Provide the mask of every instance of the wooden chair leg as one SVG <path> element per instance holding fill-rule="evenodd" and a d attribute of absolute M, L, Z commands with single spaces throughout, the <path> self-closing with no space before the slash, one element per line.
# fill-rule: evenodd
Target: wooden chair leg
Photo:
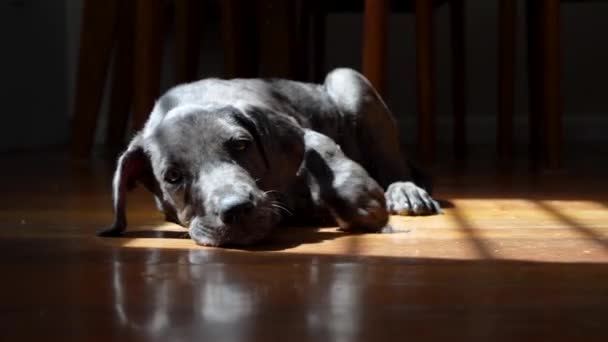
<path fill-rule="evenodd" d="M 134 66 L 134 87 L 133 110 L 133 127 L 136 131 L 142 128 L 154 104 L 155 99 L 159 95 L 160 87 L 160 76 L 162 59 L 162 55 L 163 9 L 163 0 L 136 0 L 136 6 L 135 47 L 134 58 L 136 62 Z"/>
<path fill-rule="evenodd" d="M 258 42 L 257 25 L 254 16 L 246 14 L 256 12 L 255 1 L 243 0 L 224 0 L 220 2 L 222 15 L 221 24 L 224 59 L 224 74 L 226 78 L 245 77 L 256 77 L 258 74 Z"/>
<path fill-rule="evenodd" d="M 229 78 L 233 78 L 238 76 L 237 65 L 238 57 L 237 50 L 238 30 L 237 26 L 239 21 L 237 16 L 238 12 L 238 0 L 225 0 L 220 2 L 221 10 L 221 25 L 223 49 L 223 59 L 224 63 L 223 67 L 224 71 L 224 77 Z"/>
<path fill-rule="evenodd" d="M 452 87 L 454 124 L 453 125 L 453 142 L 455 157 L 463 160 L 467 153 L 466 134 L 466 74 L 465 43 L 465 0 L 451 0 L 450 4 L 451 8 L 452 59 L 453 77 Z"/>
<path fill-rule="evenodd" d="M 362 69 L 363 73 L 380 94 L 384 95 L 386 76 L 386 64 L 388 12 L 389 1 L 385 0 L 365 0 L 363 27 L 363 40 Z"/>
<path fill-rule="evenodd" d="M 434 159 L 435 148 L 434 87 L 434 63 L 433 42 L 432 1 L 428 0 L 415 0 L 416 32 L 416 61 L 418 98 L 418 148 L 421 161 L 426 164 L 431 164 Z"/>
<path fill-rule="evenodd" d="M 540 67 L 540 60 L 539 41 L 540 37 L 539 30 L 539 20 L 540 12 L 539 1 L 526 1 L 526 12 L 527 48 L 528 52 L 527 59 L 528 89 L 529 115 L 529 164 L 532 169 L 537 169 L 540 163 L 541 128 L 540 123 L 540 81 L 542 74 L 542 70 Z"/>
<path fill-rule="evenodd" d="M 117 25 L 117 40 L 114 55 L 114 61 L 108 119 L 108 125 L 106 133 L 106 147 L 111 154 L 115 154 L 121 150 L 124 146 L 127 124 L 132 101 L 133 89 L 133 56 L 135 5 L 135 0 L 124 0 L 120 3 Z"/>
<path fill-rule="evenodd" d="M 176 0 L 175 5 L 175 26 L 176 31 L 175 44 L 176 72 L 176 83 L 183 83 L 192 81 L 198 79 L 198 67 L 200 55 L 202 25 L 201 12 L 202 9 L 200 0 Z"/>
<path fill-rule="evenodd" d="M 295 28 L 294 24 L 295 10 L 293 1 L 275 0 L 257 0 L 258 25 L 260 64 L 260 76 L 265 77 L 296 78 L 298 73 L 297 71 L 296 60 Z"/>
<path fill-rule="evenodd" d="M 312 70 L 313 78 L 313 82 L 322 83 L 326 75 L 327 71 L 325 67 L 325 33 L 326 29 L 325 25 L 326 15 L 323 9 L 323 4 L 321 0 L 313 0 L 312 19 L 312 28 L 313 50 L 313 65 Z"/>
<path fill-rule="evenodd" d="M 84 5 L 80 43 L 80 51 L 76 83 L 76 93 L 74 107 L 74 115 L 72 123 L 72 139 L 71 143 L 73 156 L 79 158 L 89 156 L 94 141 L 95 131 L 112 48 L 117 11 L 117 2 L 113 0 L 109 1 L 101 0 L 87 0 Z"/>
<path fill-rule="evenodd" d="M 541 32 L 542 36 L 540 40 L 541 44 L 543 76 L 542 79 L 542 117 L 544 128 L 544 134 L 548 165 L 550 169 L 557 169 L 561 167 L 562 161 L 562 116 L 560 83 L 561 79 L 560 23 L 560 0 L 542 0 Z"/>
<path fill-rule="evenodd" d="M 293 36 L 295 53 L 293 58 L 294 62 L 294 73 L 297 80 L 308 82 L 312 82 L 311 71 L 312 64 L 313 62 L 311 53 L 312 49 L 310 41 L 310 17 L 311 9 L 314 5 L 314 1 L 304 1 L 290 0 L 294 2 L 292 16 L 294 21 Z"/>
<path fill-rule="evenodd" d="M 498 106 L 497 129 L 497 150 L 498 154 L 501 158 L 508 159 L 512 158 L 513 130 L 514 98 L 515 80 L 515 29 L 516 5 L 514 1 L 510 0 L 500 0 L 499 5 L 499 33 L 498 56 Z"/>

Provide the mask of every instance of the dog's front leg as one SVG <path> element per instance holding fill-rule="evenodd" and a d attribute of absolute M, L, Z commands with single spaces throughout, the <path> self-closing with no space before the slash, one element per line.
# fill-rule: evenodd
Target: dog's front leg
<path fill-rule="evenodd" d="M 361 166 L 344 155 L 338 145 L 329 137 L 307 129 L 305 133 L 306 150 L 303 167 L 314 204 L 329 211 L 343 231 L 379 231 L 388 223 L 388 214 L 383 190 L 367 173 Z"/>
<path fill-rule="evenodd" d="M 382 99 L 364 76 L 353 70 L 347 69 L 337 69 L 328 75 L 325 81 L 325 90 L 343 114 L 357 124 L 353 132 L 357 140 L 358 152 L 362 157 L 362 162 L 366 169 L 386 190 L 386 200 L 388 209 L 391 214 L 410 215 L 423 215 L 436 214 L 442 212 L 440 206 L 430 195 L 428 186 L 414 171 L 407 163 L 401 150 L 397 125 L 395 120 Z"/>

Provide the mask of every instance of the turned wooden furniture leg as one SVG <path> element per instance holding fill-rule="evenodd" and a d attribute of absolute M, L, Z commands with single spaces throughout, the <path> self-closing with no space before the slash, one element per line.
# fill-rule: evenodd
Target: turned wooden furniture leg
<path fill-rule="evenodd" d="M 80 41 L 80 47 L 73 112 L 71 145 L 73 156 L 78 158 L 89 156 L 95 135 L 95 130 L 98 116 L 114 39 L 114 32 L 117 13 L 117 1 L 93 0 L 87 0 L 84 5 Z"/>
<path fill-rule="evenodd" d="M 527 48 L 528 52 L 527 59 L 528 89 L 529 113 L 529 162 L 532 169 L 538 168 L 540 161 L 540 144 L 541 140 L 540 111 L 540 81 L 542 74 L 539 57 L 540 53 L 539 48 L 539 20 L 540 12 L 539 1 L 526 1 L 526 8 L 527 36 Z"/>
<path fill-rule="evenodd" d="M 542 66 L 543 70 L 542 83 L 542 117 L 544 129 L 544 136 L 548 165 L 550 169 L 557 169 L 561 167 L 562 161 L 562 119 L 561 96 L 561 62 L 560 39 L 560 0 L 542 0 L 541 31 L 542 36 L 540 40 L 542 55 Z"/>
<path fill-rule="evenodd" d="M 515 73 L 515 31 L 516 3 L 511 0 L 500 0 L 499 5 L 499 32 L 498 55 L 498 106 L 497 129 L 497 150 L 499 157 L 506 159 L 512 158 L 513 130 L 514 101 Z"/>
<path fill-rule="evenodd" d="M 313 76 L 313 82 L 322 83 L 326 75 L 327 71 L 325 68 L 325 36 L 326 24 L 325 26 L 326 14 L 322 7 L 323 5 L 322 0 L 313 0 L 312 17 L 312 28 L 313 50 L 313 68 L 312 72 Z"/>
<path fill-rule="evenodd" d="M 450 4 L 451 14 L 452 56 L 452 62 L 453 76 L 452 80 L 453 112 L 454 121 L 453 128 L 453 147 L 456 158 L 460 159 L 464 159 L 467 151 L 466 140 L 466 73 L 465 42 L 465 4 L 464 0 L 451 0 Z"/>
<path fill-rule="evenodd" d="M 222 39 L 224 58 L 224 77 L 228 78 L 243 77 L 256 77 L 257 74 L 259 58 L 258 53 L 258 42 L 257 25 L 254 16 L 248 14 L 256 12 L 256 1 L 242 0 L 223 0 L 220 2 L 222 19 L 221 20 Z"/>
<path fill-rule="evenodd" d="M 176 83 L 180 84 L 192 81 L 198 79 L 198 67 L 200 54 L 201 42 L 202 21 L 201 14 L 201 0 L 175 0 L 175 28 L 176 32 L 175 41 L 175 61 Z"/>
<path fill-rule="evenodd" d="M 362 70 L 364 74 L 381 95 L 384 95 L 386 78 L 386 64 L 388 12 L 389 1 L 385 0 L 365 0 L 363 27 L 363 41 Z"/>
<path fill-rule="evenodd" d="M 134 87 L 133 110 L 133 127 L 136 131 L 142 128 L 152 108 L 160 90 L 160 78 L 163 46 L 162 48 L 163 15 L 163 0 L 136 0 L 135 50 L 134 55 L 135 62 L 134 67 Z"/>
<path fill-rule="evenodd" d="M 434 72 L 433 33 L 432 10 L 432 0 L 415 0 L 416 32 L 416 61 L 418 97 L 417 105 L 418 109 L 418 148 L 421 161 L 426 164 L 430 164 L 433 162 L 435 150 L 434 107 Z"/>
<path fill-rule="evenodd" d="M 133 56 L 135 5 L 135 0 L 124 0 L 120 3 L 117 24 L 117 38 L 114 54 L 114 59 L 108 119 L 108 125 L 106 133 L 106 146 L 111 153 L 118 153 L 124 146 L 126 129 L 132 101 L 133 89 Z"/>
<path fill-rule="evenodd" d="M 233 78 L 238 75 L 237 66 L 238 57 L 236 49 L 236 42 L 238 38 L 238 29 L 236 25 L 238 22 L 237 12 L 238 8 L 236 6 L 239 1 L 237 0 L 224 0 L 220 2 L 221 10 L 221 26 L 223 50 L 223 59 L 224 63 L 223 67 L 224 71 L 224 77 L 229 78 Z"/>
<path fill-rule="evenodd" d="M 295 11 L 293 1 L 275 0 L 256 0 L 257 6 L 259 37 L 260 76 L 264 77 L 297 78 L 297 70 L 295 54 L 296 53 L 295 34 Z"/>

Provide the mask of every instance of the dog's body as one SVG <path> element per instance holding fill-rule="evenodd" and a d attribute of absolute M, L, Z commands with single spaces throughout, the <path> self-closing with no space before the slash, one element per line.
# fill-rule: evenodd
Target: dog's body
<path fill-rule="evenodd" d="M 115 223 L 101 235 L 119 235 L 126 227 L 125 204 L 126 190 L 138 180 L 155 194 L 159 206 L 170 220 L 189 228 L 191 237 L 198 243 L 207 245 L 250 244 L 260 240 L 286 216 L 299 217 L 321 217 L 328 212 L 343 230 L 379 231 L 387 222 L 389 213 L 417 215 L 438 213 L 440 207 L 421 186 L 415 184 L 409 167 L 402 155 L 395 122 L 382 100 L 364 77 L 351 69 L 336 69 L 328 75 L 323 86 L 284 80 L 241 79 L 229 80 L 209 79 L 173 88 L 158 100 L 145 127 L 134 139 L 119 160 L 113 183 Z"/>

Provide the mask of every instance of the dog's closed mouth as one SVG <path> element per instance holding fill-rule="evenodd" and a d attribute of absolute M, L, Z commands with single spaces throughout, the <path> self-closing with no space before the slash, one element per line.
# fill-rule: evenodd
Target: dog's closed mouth
<path fill-rule="evenodd" d="M 195 241 L 196 243 L 197 244 L 202 246 L 217 247 L 223 244 L 223 241 L 220 239 L 214 239 L 195 230 L 196 231 L 193 231 L 189 232 L 191 239 Z"/>

